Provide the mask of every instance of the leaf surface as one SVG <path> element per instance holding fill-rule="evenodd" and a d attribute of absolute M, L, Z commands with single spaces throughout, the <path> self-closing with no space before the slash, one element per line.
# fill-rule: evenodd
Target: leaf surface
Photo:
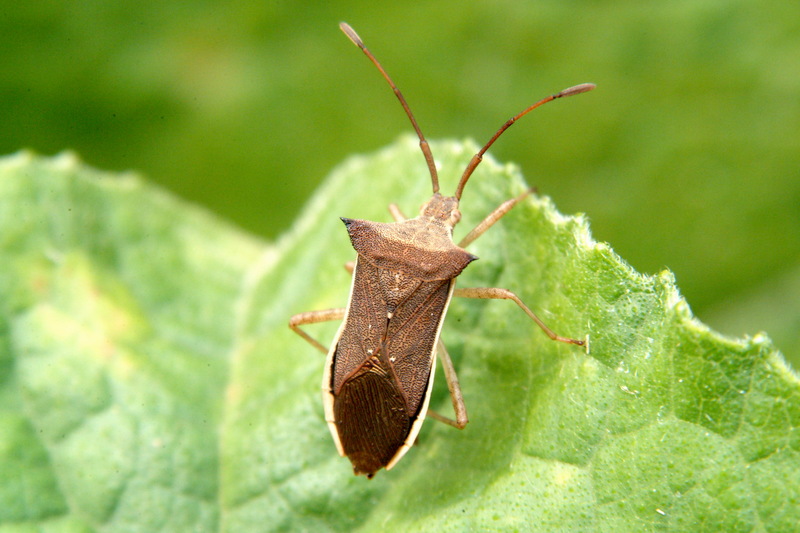
<path fill-rule="evenodd" d="M 348 461 L 337 456 L 321 412 L 320 382 L 324 357 L 285 327 L 292 313 L 346 305 L 350 276 L 341 265 L 355 256 L 338 216 L 389 221 L 386 204 L 391 201 L 412 216 L 431 191 L 416 141 L 405 138 L 377 155 L 352 158 L 335 170 L 288 234 L 271 247 L 135 178 L 97 172 L 66 156 L 48 159 L 22 154 L 0 160 L 0 233 L 4 260 L 0 266 L 0 411 L 0 530 L 131 531 L 397 530 L 610 531 L 788 531 L 800 521 L 800 382 L 764 334 L 740 341 L 722 337 L 695 320 L 668 272 L 646 277 L 633 271 L 606 245 L 592 241 L 585 218 L 560 216 L 547 198 L 527 199 L 468 249 L 480 257 L 459 279 L 460 287 L 502 286 L 515 292 L 562 336 L 590 337 L 590 351 L 550 341 L 511 301 L 454 301 L 441 336 L 456 362 L 471 422 L 463 432 L 428 421 L 416 445 L 392 471 L 380 471 L 372 481 L 353 476 Z M 516 169 L 486 159 L 465 190 L 456 241 L 500 203 L 527 187 Z M 476 148 L 470 143 L 444 142 L 432 144 L 441 167 L 443 192 L 449 193 Z M 440 370 L 431 407 L 449 415 L 450 403 Z M 315 337 L 328 344 L 339 324 L 331 323 L 307 327 Z"/>

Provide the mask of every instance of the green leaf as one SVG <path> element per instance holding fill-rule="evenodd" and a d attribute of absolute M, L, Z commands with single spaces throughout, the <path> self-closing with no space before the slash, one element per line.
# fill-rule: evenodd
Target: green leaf
<path fill-rule="evenodd" d="M 389 201 L 411 215 L 430 194 L 430 183 L 415 140 L 406 138 L 375 156 L 351 158 L 331 175 L 290 232 L 271 247 L 133 177 L 91 171 L 67 155 L 50 159 L 23 154 L 0 160 L 0 231 L 4 260 L 0 265 L 0 531 L 176 531 L 355 530 L 650 531 L 789 531 L 800 522 L 800 382 L 764 334 L 738 341 L 715 334 L 692 317 L 669 272 L 647 277 L 634 272 L 604 244 L 592 241 L 584 218 L 560 216 L 546 197 L 524 201 L 469 248 L 480 257 L 459 279 L 460 286 L 497 286 L 515 291 L 558 334 L 590 338 L 590 351 L 550 341 L 513 303 L 505 301 L 454 301 L 442 335 L 457 366 L 471 422 L 463 432 L 428 421 L 416 445 L 392 471 L 380 471 L 373 480 L 353 476 L 348 460 L 338 457 L 322 416 L 320 385 L 324 357 L 286 327 L 293 313 L 345 305 L 350 279 L 342 265 L 354 256 L 339 216 L 387 221 Z M 526 188 L 517 169 L 486 160 L 466 188 L 457 240 L 497 205 Z M 441 142 L 432 145 L 441 167 L 443 192 L 449 193 L 476 147 L 469 143 Z M 448 415 L 451 404 L 440 376 L 431 406 Z M 326 344 L 339 324 L 327 323 L 306 328 Z"/>

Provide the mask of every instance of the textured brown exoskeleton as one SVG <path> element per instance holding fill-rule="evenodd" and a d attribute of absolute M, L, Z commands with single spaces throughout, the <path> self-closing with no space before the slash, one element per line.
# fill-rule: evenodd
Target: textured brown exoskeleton
<path fill-rule="evenodd" d="M 557 336 L 513 292 L 498 288 L 455 289 L 455 279 L 476 257 L 463 249 L 490 227 L 531 191 L 503 203 L 456 245 L 452 239 L 453 228 L 461 218 L 458 206 L 465 184 L 489 147 L 515 121 L 537 107 L 555 99 L 585 92 L 594 88 L 592 84 L 578 85 L 541 100 L 506 122 L 468 164 L 452 198 L 440 195 L 437 173 L 431 151 L 402 94 L 352 28 L 342 22 L 341 29 L 367 56 L 381 72 L 402 104 L 416 132 L 431 175 L 433 195 L 416 218 L 406 219 L 396 206 L 389 206 L 396 223 L 383 223 L 342 218 L 357 253 L 348 308 L 302 313 L 290 318 L 290 327 L 314 346 L 328 354 L 322 384 L 325 416 L 339 453 L 351 460 L 355 474 L 365 474 L 369 479 L 381 468 L 391 469 L 414 443 L 426 414 L 461 429 L 469 422 L 452 361 L 439 337 L 447 307 L 453 296 L 489 299 L 511 299 L 554 340 L 580 345 L 585 341 Z M 455 421 L 428 410 L 437 351 L 441 357 L 456 416 Z M 344 320 L 329 351 L 299 326 L 336 319 Z"/>

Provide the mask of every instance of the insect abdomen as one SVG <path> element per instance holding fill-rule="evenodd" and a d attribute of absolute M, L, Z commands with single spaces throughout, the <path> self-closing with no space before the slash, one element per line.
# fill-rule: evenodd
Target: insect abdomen
<path fill-rule="evenodd" d="M 364 474 L 368 477 L 372 477 L 376 471 L 387 465 L 402 446 L 410 430 L 412 420 L 406 410 L 406 403 L 393 384 L 391 380 L 386 379 L 386 374 L 374 367 L 366 367 L 346 381 L 334 402 L 334 410 L 339 436 L 345 455 L 351 460 L 356 474 Z"/>

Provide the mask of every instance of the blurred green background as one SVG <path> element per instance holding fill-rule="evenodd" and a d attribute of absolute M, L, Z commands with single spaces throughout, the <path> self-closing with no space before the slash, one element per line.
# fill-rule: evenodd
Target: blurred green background
<path fill-rule="evenodd" d="M 714 1 L 650 2 L 466 2 L 446 1 L 365 4 L 360 2 L 130 2 L 7 2 L 0 13 L 0 117 L 0 153 L 26 148 L 49 155 L 70 148 L 93 166 L 113 170 L 134 169 L 185 198 L 204 205 L 246 229 L 271 240 L 287 229 L 326 172 L 351 153 L 377 150 L 411 127 L 379 74 L 336 27 L 344 19 L 354 27 L 402 88 L 428 138 L 472 137 L 482 144 L 506 119 L 541 97 L 579 82 L 597 82 L 597 91 L 546 106 L 511 129 L 491 151 L 499 159 L 519 163 L 528 179 L 567 213 L 586 212 L 597 240 L 606 241 L 638 270 L 650 274 L 668 266 L 698 317 L 722 332 L 736 336 L 766 330 L 797 367 L 800 362 L 800 9 L 795 2 Z"/>

